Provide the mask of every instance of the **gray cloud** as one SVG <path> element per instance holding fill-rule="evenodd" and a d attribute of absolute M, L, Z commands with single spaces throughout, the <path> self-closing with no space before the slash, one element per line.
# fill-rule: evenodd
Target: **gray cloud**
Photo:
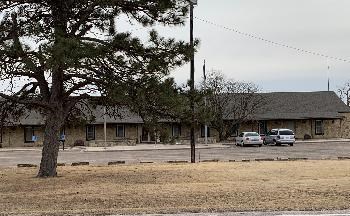
<path fill-rule="evenodd" d="M 350 6 L 350 1 L 342 0 L 242 0 L 199 0 L 199 6 L 195 8 L 195 16 L 232 28 L 266 38 L 267 39 L 312 51 L 341 58 L 350 58 L 350 26 L 346 22 L 350 17 L 348 10 Z M 345 63 L 338 61 L 330 60 L 331 70 L 327 72 L 327 59 L 320 57 L 302 53 L 265 43 L 261 41 L 253 40 L 226 30 L 195 20 L 195 35 L 201 39 L 201 46 L 199 51 L 196 55 L 196 78 L 198 82 L 202 74 L 201 68 L 204 57 L 208 63 L 207 68 L 219 69 L 230 78 L 253 81 L 257 83 L 264 89 L 268 91 L 305 91 L 326 90 L 328 72 L 331 79 L 333 90 L 347 80 L 350 63 Z M 189 68 L 186 66 L 173 73 L 179 82 L 184 82 L 189 76 Z M 177 33 L 179 38 L 184 38 L 184 32 Z M 273 83 L 284 83 L 282 85 Z"/>

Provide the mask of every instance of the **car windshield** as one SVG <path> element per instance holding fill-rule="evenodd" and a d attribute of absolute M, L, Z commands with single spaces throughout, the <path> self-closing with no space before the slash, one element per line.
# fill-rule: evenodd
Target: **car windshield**
<path fill-rule="evenodd" d="M 283 130 L 282 132 L 282 130 L 278 133 L 281 135 L 294 135 L 293 131 L 289 130 Z"/>
<path fill-rule="evenodd" d="M 271 130 L 270 135 L 277 135 L 277 131 L 272 131 Z"/>
<path fill-rule="evenodd" d="M 257 133 L 248 133 L 245 135 L 249 137 L 254 136 L 259 136 L 259 134 Z"/>

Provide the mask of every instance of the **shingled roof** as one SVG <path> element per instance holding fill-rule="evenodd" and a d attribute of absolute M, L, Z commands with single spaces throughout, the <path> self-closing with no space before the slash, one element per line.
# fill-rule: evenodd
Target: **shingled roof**
<path fill-rule="evenodd" d="M 263 93 L 259 93 L 254 96 L 262 100 L 261 106 L 256 109 L 251 117 L 252 120 L 283 120 L 306 119 L 336 119 L 343 118 L 345 113 L 350 113 L 350 107 L 346 106 L 341 99 L 337 96 L 335 92 L 322 91 L 320 92 L 285 92 Z M 107 123 L 144 123 L 140 116 L 125 108 L 120 108 L 119 111 L 120 115 L 117 117 L 106 116 Z M 45 120 L 42 115 L 34 111 L 30 111 L 17 121 L 13 122 L 14 125 L 43 125 Z M 93 124 L 104 124 L 103 106 L 98 105 L 92 112 L 95 117 Z"/>
<path fill-rule="evenodd" d="M 119 113 L 115 116 L 106 115 L 106 122 L 109 123 L 136 123 L 143 123 L 143 121 L 141 117 L 137 114 L 133 112 L 131 112 L 128 108 L 124 107 L 122 107 L 116 110 L 116 112 Z M 103 124 L 104 122 L 104 107 L 100 105 L 99 105 L 95 108 L 97 109 L 92 110 L 93 113 L 92 113 L 95 117 L 95 122 L 94 120 L 93 124 Z"/>
<path fill-rule="evenodd" d="M 346 106 L 344 102 L 337 96 L 335 92 L 329 91 L 321 91 L 319 92 L 285 92 L 263 93 L 257 94 L 262 97 L 264 102 L 260 108 L 256 110 L 252 116 L 252 119 L 257 120 L 265 120 L 290 119 L 288 120 L 297 119 L 336 119 L 344 117 L 344 113 L 350 113 L 350 107 Z"/>

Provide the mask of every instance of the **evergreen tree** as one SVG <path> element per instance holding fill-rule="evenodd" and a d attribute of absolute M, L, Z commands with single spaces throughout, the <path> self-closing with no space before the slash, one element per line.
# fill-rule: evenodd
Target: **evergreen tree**
<path fill-rule="evenodd" d="M 0 77 L 3 83 L 9 84 L 9 88 L 3 88 L 0 93 L 3 116 L 9 114 L 16 115 L 10 112 L 20 109 L 38 110 L 45 115 L 45 124 L 42 157 L 38 177 L 56 177 L 57 158 L 59 149 L 58 136 L 59 132 L 72 112 L 81 102 L 90 98 L 95 94 L 103 95 L 108 100 L 112 86 L 126 86 L 130 89 L 133 84 L 143 85 L 150 80 L 159 79 L 169 74 L 170 70 L 189 61 L 193 51 L 189 43 L 161 37 L 153 29 L 149 34 L 149 40 L 144 42 L 130 33 L 118 31 L 115 20 L 122 15 L 126 15 L 130 21 L 139 23 L 146 27 L 158 24 L 172 26 L 183 25 L 187 17 L 188 7 L 188 0 L 16 0 L 0 1 Z"/>

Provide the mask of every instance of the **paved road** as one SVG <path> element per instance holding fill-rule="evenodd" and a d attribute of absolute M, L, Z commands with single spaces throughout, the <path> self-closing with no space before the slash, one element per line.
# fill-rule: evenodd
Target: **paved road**
<path fill-rule="evenodd" d="M 312 212 L 261 212 L 240 212 L 214 213 L 190 213 L 172 214 L 168 214 L 165 216 L 350 216 L 350 210 L 344 210 L 340 211 L 332 211 Z M 151 214 L 149 215 L 140 215 L 143 216 L 161 216 L 164 214 Z M 121 216 L 119 215 L 114 215 L 117 216 Z M 127 216 L 129 215 L 125 215 L 123 216 Z"/>
<path fill-rule="evenodd" d="M 201 149 L 197 150 L 197 161 L 216 159 L 223 161 L 235 160 L 238 161 L 246 159 L 260 159 L 271 158 L 275 159 L 280 158 L 298 158 L 321 159 L 336 159 L 339 157 L 350 157 L 350 142 L 333 142 L 331 143 L 307 143 L 297 144 L 293 147 L 287 146 L 264 146 L 260 148 L 258 147 L 241 147 L 233 146 L 229 147 L 225 146 L 221 148 Z M 92 164 L 101 165 L 106 164 L 110 161 L 122 160 L 128 163 L 136 163 L 149 161 L 156 162 L 161 162 L 173 160 L 182 160 L 189 161 L 190 155 L 190 149 L 160 150 L 144 150 L 122 151 L 104 151 L 96 152 L 73 149 L 74 150 L 60 151 L 58 161 L 61 163 L 69 163 L 81 161 L 87 161 Z M 10 149 L 6 149 L 6 151 L 0 151 L 0 166 L 15 166 L 19 163 L 23 163 L 40 164 L 41 152 L 38 148 L 30 151 L 11 151 Z"/>

